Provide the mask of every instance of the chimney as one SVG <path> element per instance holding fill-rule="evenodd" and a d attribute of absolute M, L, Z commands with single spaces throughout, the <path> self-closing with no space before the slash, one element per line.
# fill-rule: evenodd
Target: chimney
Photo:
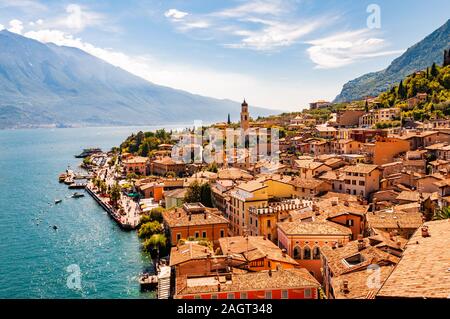
<path fill-rule="evenodd" d="M 349 203 L 346 199 L 344 202 L 344 206 L 349 207 Z"/>
<path fill-rule="evenodd" d="M 207 219 L 207 212 L 205 211 L 204 215 L 204 219 Z"/>
<path fill-rule="evenodd" d="M 363 238 L 362 235 L 358 235 L 358 251 L 360 251 L 364 249 L 365 249 L 365 243 Z"/>
<path fill-rule="evenodd" d="M 192 219 L 192 217 L 191 213 L 188 213 L 189 221 L 193 220 Z"/>
<path fill-rule="evenodd" d="M 346 294 L 350 292 L 348 285 L 348 280 L 344 280 L 342 283 L 342 290 L 344 294 Z"/>
<path fill-rule="evenodd" d="M 428 226 L 424 226 L 421 228 L 422 236 L 423 237 L 430 237 Z"/>

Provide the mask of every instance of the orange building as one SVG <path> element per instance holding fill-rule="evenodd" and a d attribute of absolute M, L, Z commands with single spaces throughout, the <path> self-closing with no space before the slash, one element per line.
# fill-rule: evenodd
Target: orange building
<path fill-rule="evenodd" d="M 223 255 L 231 256 L 236 267 L 252 271 L 272 270 L 281 269 L 287 269 L 296 267 L 299 264 L 285 252 L 287 251 L 281 249 L 265 237 L 261 236 L 237 236 L 233 237 L 219 238 L 219 244 Z M 240 265 L 235 263 L 239 261 Z"/>
<path fill-rule="evenodd" d="M 133 173 L 140 175 L 147 175 L 147 170 L 149 161 L 150 160 L 146 157 L 134 156 L 136 157 L 129 157 L 126 159 L 122 160 L 122 164 L 124 168 L 126 174 Z"/>
<path fill-rule="evenodd" d="M 319 294 L 320 284 L 304 269 L 282 269 L 274 271 L 267 271 L 240 273 L 223 273 L 206 276 L 181 276 L 176 280 L 175 299 L 319 299 Z"/>
<path fill-rule="evenodd" d="M 146 183 L 138 187 L 139 191 L 143 194 L 144 198 L 153 198 L 155 202 L 159 202 L 162 199 L 163 195 L 164 184 L 163 183 L 153 182 L 149 182 L 151 183 Z"/>
<path fill-rule="evenodd" d="M 163 176 L 167 174 L 168 172 L 172 172 L 176 174 L 175 175 L 179 176 L 185 173 L 186 167 L 185 163 L 178 161 L 173 160 L 171 157 L 163 157 L 163 158 L 155 160 L 151 163 L 151 170 L 152 174 Z"/>
<path fill-rule="evenodd" d="M 349 241 L 352 235 L 352 231 L 347 227 L 325 220 L 317 220 L 313 216 L 305 220 L 299 219 L 292 221 L 278 223 L 278 239 L 280 247 L 286 249 L 288 253 L 298 262 L 300 266 L 306 268 L 320 283 L 322 280 L 320 253 L 322 247 L 326 246 L 331 247 L 338 245 L 343 245 Z"/>
<path fill-rule="evenodd" d="M 372 156 L 373 164 L 377 165 L 381 165 L 393 162 L 395 157 L 402 153 L 407 153 L 410 149 L 410 143 L 404 140 L 396 138 L 377 137 L 375 144 L 374 142 L 373 152 Z"/>
<path fill-rule="evenodd" d="M 199 239 L 207 239 L 217 245 L 219 238 L 227 236 L 228 220 L 220 215 L 219 211 L 216 209 L 207 208 L 200 203 L 186 203 L 180 208 L 176 208 L 172 210 L 163 212 L 164 225 L 168 231 L 171 245 L 175 245 L 182 239 L 186 239 L 191 237 Z"/>

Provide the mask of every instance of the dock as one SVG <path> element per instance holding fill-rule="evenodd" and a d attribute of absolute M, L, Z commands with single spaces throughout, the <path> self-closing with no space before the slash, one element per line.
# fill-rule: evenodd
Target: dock
<path fill-rule="evenodd" d="M 139 279 L 140 287 L 141 291 L 145 291 L 152 290 L 156 289 L 158 285 L 158 276 L 156 275 L 142 274 Z"/>

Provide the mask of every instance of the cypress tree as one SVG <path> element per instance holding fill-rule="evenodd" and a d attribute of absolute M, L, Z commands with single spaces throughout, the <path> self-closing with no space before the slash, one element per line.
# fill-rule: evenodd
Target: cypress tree
<path fill-rule="evenodd" d="M 407 94 L 405 87 L 403 85 L 403 81 L 401 80 L 398 87 L 397 94 L 399 99 L 405 99 Z"/>
<path fill-rule="evenodd" d="M 230 113 L 228 113 L 228 117 L 227 122 L 228 125 L 231 124 Z"/>
<path fill-rule="evenodd" d="M 439 73 L 436 66 L 436 63 L 433 63 L 431 69 L 431 75 L 432 77 L 436 77 L 438 74 Z"/>

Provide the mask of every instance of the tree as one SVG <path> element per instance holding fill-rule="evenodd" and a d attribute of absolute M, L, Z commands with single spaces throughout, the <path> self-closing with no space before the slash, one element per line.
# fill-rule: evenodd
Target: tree
<path fill-rule="evenodd" d="M 145 240 L 143 244 L 143 250 L 152 253 L 156 252 L 156 260 L 157 258 L 158 260 L 161 255 L 165 256 L 168 252 L 166 248 L 167 248 L 167 239 L 165 235 L 161 234 L 155 234 L 150 237 L 150 238 Z"/>
<path fill-rule="evenodd" d="M 364 109 L 367 114 L 369 111 L 369 107 L 367 99 L 366 98 L 365 103 Z"/>
<path fill-rule="evenodd" d="M 403 83 L 403 81 L 401 80 L 398 87 L 397 94 L 399 99 L 405 99 L 407 96 L 407 91 L 404 86 Z"/>
<path fill-rule="evenodd" d="M 432 77 L 436 77 L 439 73 L 439 72 L 437 68 L 436 63 L 433 63 L 431 69 L 430 73 Z"/>
<path fill-rule="evenodd" d="M 228 113 L 228 117 L 227 122 L 228 125 L 231 124 L 230 113 Z"/>
<path fill-rule="evenodd" d="M 205 183 L 201 185 L 201 192 L 200 201 L 204 206 L 208 207 L 212 207 L 213 205 L 212 206 L 211 188 L 209 183 Z"/>
<path fill-rule="evenodd" d="M 117 206 L 118 201 L 120 198 L 121 188 L 118 183 L 115 183 L 111 188 L 109 193 L 110 195 L 111 201 L 112 201 L 114 206 Z"/>
<path fill-rule="evenodd" d="M 150 219 L 153 221 L 157 221 L 161 223 L 163 222 L 163 218 L 162 214 L 164 210 L 162 207 L 155 207 L 157 208 L 153 208 L 150 213 Z"/>
<path fill-rule="evenodd" d="M 201 186 L 198 181 L 194 181 L 194 182 L 190 184 L 188 188 L 184 197 L 184 202 L 189 203 L 200 202 L 201 200 Z"/>
<path fill-rule="evenodd" d="M 138 232 L 138 237 L 142 239 L 147 239 L 151 237 L 155 234 L 159 234 L 162 233 L 162 228 L 160 223 L 156 221 L 151 221 L 141 225 Z"/>
<path fill-rule="evenodd" d="M 445 208 L 435 210 L 434 217 L 433 215 L 433 220 L 439 220 L 450 219 L 450 207 L 443 207 Z"/>

